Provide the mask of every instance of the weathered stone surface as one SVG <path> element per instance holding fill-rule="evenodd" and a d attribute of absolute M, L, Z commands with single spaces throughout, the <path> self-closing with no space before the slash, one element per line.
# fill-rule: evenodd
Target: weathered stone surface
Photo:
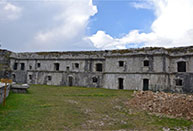
<path fill-rule="evenodd" d="M 5 90 L 5 88 L 4 84 L 0 83 L 0 105 L 3 101 L 4 99 Z M 6 91 L 6 97 L 10 96 L 9 95 L 10 90 L 10 86 L 11 85 L 7 86 Z"/>
<path fill-rule="evenodd" d="M 27 93 L 27 90 L 30 86 L 27 84 L 12 84 L 11 87 L 11 91 L 15 93 Z"/>
<path fill-rule="evenodd" d="M 164 48 L 157 48 L 150 47 L 148 48 L 131 49 L 123 50 L 116 50 L 94 51 L 66 52 L 44 52 L 22 53 L 14 53 L 12 52 L 9 58 L 9 67 L 12 72 L 12 79 L 17 83 L 40 84 L 55 85 L 74 86 L 95 87 L 99 87 L 111 89 L 119 89 L 121 88 L 131 90 L 145 90 L 147 85 L 147 90 L 160 91 L 170 92 L 193 93 L 193 83 L 192 85 L 193 77 L 193 47 L 189 47 L 171 48 L 168 49 Z M 185 71 L 179 71 L 178 67 L 179 62 L 185 62 L 185 69 L 182 67 Z M 13 69 L 16 63 L 17 68 Z M 146 60 L 147 65 L 143 64 Z M 101 63 L 102 67 L 98 67 Z"/>

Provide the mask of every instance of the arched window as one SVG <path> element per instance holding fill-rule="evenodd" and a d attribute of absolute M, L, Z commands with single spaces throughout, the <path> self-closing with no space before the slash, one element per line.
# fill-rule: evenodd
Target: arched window
<path fill-rule="evenodd" d="M 97 77 L 93 77 L 92 79 L 93 83 L 97 83 L 98 80 Z"/>

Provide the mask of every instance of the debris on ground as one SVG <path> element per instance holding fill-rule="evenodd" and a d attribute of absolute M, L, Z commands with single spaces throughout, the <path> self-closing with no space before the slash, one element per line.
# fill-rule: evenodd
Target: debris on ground
<path fill-rule="evenodd" d="M 138 92 L 134 92 L 134 97 L 126 104 L 130 104 L 129 105 L 143 110 L 148 111 L 152 113 L 157 113 L 164 114 L 168 116 L 183 118 L 185 118 L 189 120 L 193 120 L 193 95 L 182 94 L 172 93 L 157 92 L 145 91 L 136 91 Z"/>

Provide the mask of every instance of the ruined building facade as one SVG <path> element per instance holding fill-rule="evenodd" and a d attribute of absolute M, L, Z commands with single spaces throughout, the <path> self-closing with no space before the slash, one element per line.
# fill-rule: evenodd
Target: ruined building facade
<path fill-rule="evenodd" d="M 46 52 L 24 53 L 15 53 L 13 52 L 9 53 L 9 62 L 6 63 L 9 67 L 10 76 L 14 81 L 18 83 L 39 84 L 56 85 L 71 86 L 94 87 L 112 89 L 142 90 L 157 90 L 174 92 L 193 93 L 193 47 L 185 47 L 165 49 L 166 48 L 153 48 L 149 48 L 118 50 L 92 51 L 74 52 Z"/>

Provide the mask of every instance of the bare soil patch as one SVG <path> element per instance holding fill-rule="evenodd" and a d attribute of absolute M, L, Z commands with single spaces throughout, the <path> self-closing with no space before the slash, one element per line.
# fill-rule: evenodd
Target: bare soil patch
<path fill-rule="evenodd" d="M 189 120 L 193 120 L 193 95 L 179 94 L 170 93 L 158 92 L 144 91 L 136 91 L 138 92 L 134 92 L 133 96 L 134 96 L 127 104 L 136 108 L 151 112 L 151 113 L 155 113 L 166 114 L 164 115 L 180 118 L 184 118 Z"/>

